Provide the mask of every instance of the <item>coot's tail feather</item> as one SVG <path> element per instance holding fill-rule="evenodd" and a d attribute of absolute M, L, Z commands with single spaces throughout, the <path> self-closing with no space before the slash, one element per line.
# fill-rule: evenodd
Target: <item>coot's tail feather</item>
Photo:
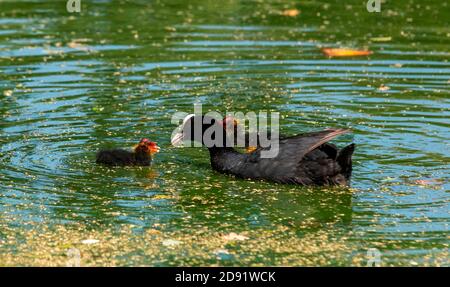
<path fill-rule="evenodd" d="M 350 179 L 352 171 L 352 156 L 355 149 L 355 144 L 350 144 L 339 151 L 339 154 L 337 158 L 337 161 L 341 167 L 342 173 L 348 181 Z"/>

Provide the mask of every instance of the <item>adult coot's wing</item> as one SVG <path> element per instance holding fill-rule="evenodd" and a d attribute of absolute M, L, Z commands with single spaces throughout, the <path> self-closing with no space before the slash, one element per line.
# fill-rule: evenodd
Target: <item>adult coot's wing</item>
<path fill-rule="evenodd" d="M 311 151 L 324 144 L 336 137 L 343 134 L 351 132 L 349 129 L 327 129 L 327 130 L 316 132 L 300 135 L 302 136 L 296 136 L 291 138 L 296 138 L 298 137 L 303 139 L 303 141 L 307 147 L 304 152 L 304 154 L 300 157 L 302 157 Z"/>
<path fill-rule="evenodd" d="M 270 160 L 277 161 L 286 163 L 290 163 L 295 165 L 301 161 L 301 160 L 306 154 L 325 143 L 342 134 L 350 132 L 348 129 L 328 129 L 323 131 L 307 133 L 279 140 L 279 147 L 278 155 Z M 250 154 L 250 161 L 260 161 L 265 158 L 261 158 L 261 152 L 266 151 L 273 147 L 260 147 Z"/>
<path fill-rule="evenodd" d="M 263 158 L 261 152 L 267 152 L 271 147 L 260 147 L 252 153 L 246 155 L 247 159 L 243 166 L 239 167 L 239 172 L 237 172 L 241 177 L 252 178 L 259 178 L 270 179 L 278 182 L 287 183 L 297 183 L 302 182 L 307 179 L 307 175 L 299 174 L 298 167 L 301 161 L 306 154 L 325 143 L 342 134 L 350 132 L 346 129 L 329 129 L 321 131 L 308 133 L 282 139 L 279 142 L 278 153 L 275 157 L 269 158 Z"/>

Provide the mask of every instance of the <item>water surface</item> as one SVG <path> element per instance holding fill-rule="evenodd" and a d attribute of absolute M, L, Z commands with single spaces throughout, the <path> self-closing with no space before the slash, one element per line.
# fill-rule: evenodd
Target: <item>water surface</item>
<path fill-rule="evenodd" d="M 82 265 L 366 265 L 368 249 L 375 248 L 381 252 L 382 265 L 449 265 L 450 217 L 449 173 L 450 103 L 450 51 L 449 6 L 445 1 L 391 1 L 382 5 L 382 13 L 367 13 L 364 1 L 309 1 L 298 4 L 288 1 L 188 1 L 82 1 L 82 14 L 69 14 L 63 1 L 2 1 L 0 16 L 0 218 L 0 265 L 66 265 L 66 250 L 72 247 L 82 250 Z M 170 136 L 175 126 L 169 121 L 175 111 L 192 112 L 194 103 L 202 103 L 204 111 L 276 111 L 281 113 L 282 133 L 291 134 L 331 127 L 349 127 L 354 132 L 336 140 L 339 145 L 356 142 L 352 189 L 310 188 L 240 180 L 211 172 L 207 150 L 194 148 L 178 149 L 170 147 Z M 149 137 L 162 147 L 151 168 L 105 168 L 94 164 L 95 151 L 103 147 L 130 147 L 142 137 Z M 322 54 L 320 47 L 368 48 L 374 53 L 368 57 L 328 58 Z M 301 12 L 297 17 L 284 16 L 282 11 L 295 8 Z M 88 238 L 100 241 L 92 244 L 82 243 Z"/>

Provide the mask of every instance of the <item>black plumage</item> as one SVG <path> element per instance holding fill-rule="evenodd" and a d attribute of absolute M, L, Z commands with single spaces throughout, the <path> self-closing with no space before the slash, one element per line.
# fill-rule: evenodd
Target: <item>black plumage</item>
<path fill-rule="evenodd" d="M 251 153 L 240 153 L 233 148 L 234 139 L 230 138 L 220 122 L 205 116 L 192 116 L 184 122 L 182 140 L 202 142 L 209 149 L 212 168 L 219 172 L 236 176 L 241 178 L 269 180 L 274 182 L 304 185 L 348 185 L 352 170 L 352 154 L 356 145 L 352 144 L 340 150 L 336 146 L 326 143 L 339 135 L 350 132 L 346 129 L 332 129 L 293 136 L 280 139 L 278 153 L 274 158 L 264 158 L 261 153 L 269 151 L 270 147 L 259 147 Z M 206 143 L 198 136 L 204 134 L 206 130 L 212 127 L 219 131 L 216 125 L 221 126 L 223 134 L 217 136 L 224 139 L 221 144 L 214 144 Z M 194 133 L 195 121 L 196 125 L 203 122 L 200 128 L 202 133 Z M 194 121 L 197 117 L 201 118 Z"/>
<path fill-rule="evenodd" d="M 139 143 L 134 149 L 135 150 L 131 151 L 120 149 L 111 149 L 101 150 L 97 153 L 96 158 L 96 163 L 111 166 L 150 166 L 152 162 L 152 158 L 153 154 L 159 151 L 159 147 L 155 143 L 148 140 L 144 138 Z"/>

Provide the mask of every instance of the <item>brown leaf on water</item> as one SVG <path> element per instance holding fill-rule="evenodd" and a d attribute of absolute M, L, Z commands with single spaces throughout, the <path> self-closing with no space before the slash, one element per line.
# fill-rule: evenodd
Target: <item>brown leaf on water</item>
<path fill-rule="evenodd" d="M 92 48 L 82 43 L 88 42 L 90 40 L 84 39 L 75 39 L 68 43 L 67 44 L 68 47 L 74 49 L 86 52 L 94 52 L 96 51 Z"/>
<path fill-rule="evenodd" d="M 418 185 L 427 186 L 432 186 L 439 185 L 443 183 L 442 180 L 438 179 L 423 179 L 419 180 L 414 180 L 413 183 Z"/>
<path fill-rule="evenodd" d="M 386 91 L 390 90 L 390 87 L 387 86 L 383 84 L 377 89 L 380 91 Z"/>
<path fill-rule="evenodd" d="M 343 57 L 360 56 L 364 56 L 372 54 L 374 52 L 367 50 L 361 50 L 342 48 L 322 48 L 322 51 L 326 56 L 331 57 Z"/>
<path fill-rule="evenodd" d="M 390 67 L 399 68 L 400 68 L 404 66 L 400 63 L 395 63 L 395 64 L 390 66 Z"/>
<path fill-rule="evenodd" d="M 282 10 L 282 14 L 283 16 L 294 17 L 298 16 L 300 14 L 300 10 L 296 9 L 288 9 L 283 11 Z"/>
<path fill-rule="evenodd" d="M 159 230 L 150 228 L 151 229 L 149 229 L 145 232 L 149 235 L 159 235 L 163 233 Z"/>

